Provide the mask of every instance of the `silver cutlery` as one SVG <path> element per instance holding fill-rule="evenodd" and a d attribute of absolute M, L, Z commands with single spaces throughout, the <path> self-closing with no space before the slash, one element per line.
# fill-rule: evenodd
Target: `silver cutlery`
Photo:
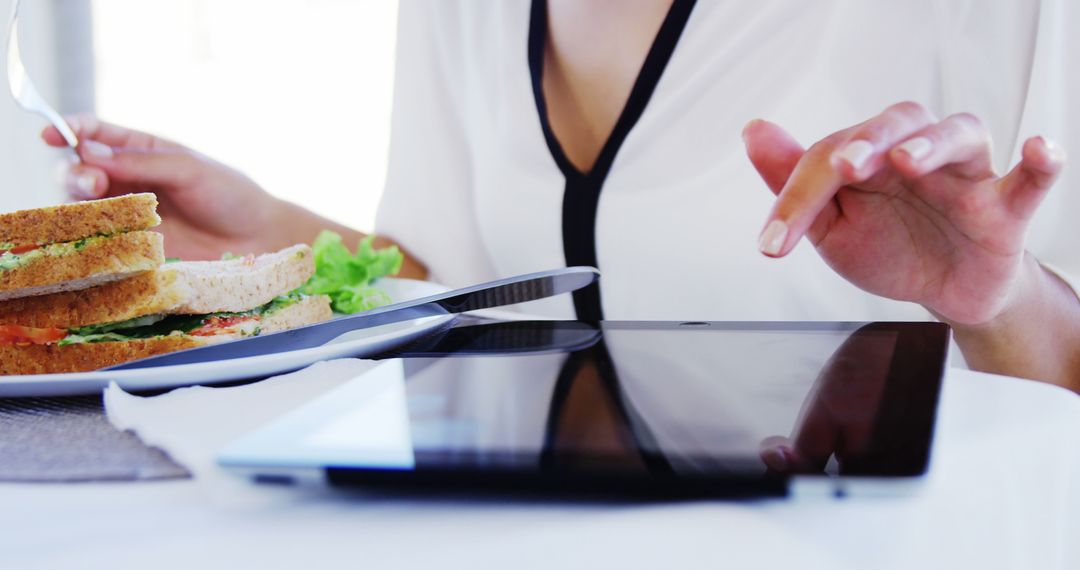
<path fill-rule="evenodd" d="M 9 89 L 14 99 L 23 109 L 40 115 L 48 120 L 60 133 L 73 152 L 77 148 L 79 141 L 74 131 L 56 110 L 43 98 L 35 87 L 27 73 L 23 63 L 19 43 L 18 25 L 20 0 L 12 0 L 12 6 L 7 48 L 7 74 Z"/>
<path fill-rule="evenodd" d="M 172 365 L 182 365 L 257 356 L 320 346 L 350 331 L 419 318 L 452 314 L 525 302 L 574 291 L 591 284 L 599 278 L 599 271 L 591 267 L 572 267 L 516 276 L 455 290 L 414 300 L 397 303 L 364 312 L 294 329 L 155 356 L 111 367 L 104 370 L 125 370 Z"/>

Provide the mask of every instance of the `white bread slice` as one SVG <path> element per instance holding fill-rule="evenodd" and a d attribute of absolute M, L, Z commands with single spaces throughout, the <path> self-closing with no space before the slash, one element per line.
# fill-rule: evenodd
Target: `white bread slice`
<path fill-rule="evenodd" d="M 64 345 L 34 345 L 24 346 L 0 345 L 0 375 L 84 372 L 110 366 L 137 359 L 239 338 L 234 335 L 198 336 L 176 334 L 157 338 Z M 261 333 L 265 334 L 315 323 L 331 317 L 330 300 L 327 296 L 311 296 L 267 316 L 261 324 Z"/>
<path fill-rule="evenodd" d="M 0 304 L 0 323 L 43 328 L 51 327 L 70 328 L 123 321 L 152 314 L 205 314 L 217 312 L 242 312 L 256 308 L 303 285 L 315 271 L 311 248 L 305 245 L 297 245 L 283 250 L 249 259 L 168 263 L 153 271 L 91 289 L 11 300 Z"/>
<path fill-rule="evenodd" d="M 262 335 L 298 327 L 331 319 L 333 314 L 330 304 L 330 298 L 324 295 L 307 296 L 298 302 L 268 315 L 264 315 L 260 327 Z"/>
<path fill-rule="evenodd" d="M 0 269 L 0 301 L 84 289 L 123 279 L 137 274 L 155 269 L 164 262 L 162 235 L 151 231 L 134 231 L 103 238 L 89 240 L 79 249 L 70 246 L 61 255 L 46 254 L 35 258 L 23 265 L 8 269 Z"/>
<path fill-rule="evenodd" d="M 166 311 L 170 314 L 202 314 L 216 312 L 240 312 L 253 309 L 269 302 L 277 296 L 290 292 L 307 282 L 315 270 L 313 253 L 308 245 L 299 244 L 279 251 L 254 257 L 219 261 L 193 261 L 167 264 L 162 270 L 176 272 L 178 283 L 192 292 L 190 296 Z"/>

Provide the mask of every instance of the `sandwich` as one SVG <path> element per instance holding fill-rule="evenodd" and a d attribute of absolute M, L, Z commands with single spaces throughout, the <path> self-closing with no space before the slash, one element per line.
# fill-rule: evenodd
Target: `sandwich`
<path fill-rule="evenodd" d="M 68 204 L 45 208 L 0 214 L 0 301 L 24 297 L 84 289 L 123 279 L 155 269 L 164 262 L 162 235 L 148 230 L 161 222 L 156 212 L 156 195 L 145 193 L 93 201 Z"/>
<path fill-rule="evenodd" d="M 314 274 L 314 260 L 310 246 L 298 245 L 274 253 L 226 260 L 165 263 L 158 268 L 91 288 L 0 301 L 0 374 L 33 374 L 89 371 L 145 357 L 312 324 L 332 317 L 329 296 L 301 294 L 298 290 Z"/>

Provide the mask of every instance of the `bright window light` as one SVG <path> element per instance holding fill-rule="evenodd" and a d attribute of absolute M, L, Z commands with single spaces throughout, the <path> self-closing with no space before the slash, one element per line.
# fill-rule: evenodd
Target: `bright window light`
<path fill-rule="evenodd" d="M 384 0 L 94 0 L 93 7 L 97 111 L 104 120 L 148 131 L 182 143 L 248 174 L 269 191 L 357 229 L 370 231 L 385 179 L 389 137 L 397 2 Z"/>

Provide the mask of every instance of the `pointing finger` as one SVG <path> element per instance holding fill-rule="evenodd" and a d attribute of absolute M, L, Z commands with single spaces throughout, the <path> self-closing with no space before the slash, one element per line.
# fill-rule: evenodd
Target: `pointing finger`
<path fill-rule="evenodd" d="M 747 124 L 743 131 L 743 136 L 748 156 L 759 174 L 774 194 L 779 194 L 805 151 L 791 136 L 780 127 L 770 122 L 758 119 Z"/>
<path fill-rule="evenodd" d="M 843 186 L 865 182 L 880 171 L 885 164 L 885 154 L 896 144 L 933 122 L 933 116 L 923 107 L 915 103 L 901 103 L 892 106 L 876 117 L 852 128 L 836 133 L 814 145 L 802 157 L 781 191 L 759 240 L 759 248 L 764 254 L 777 257 L 786 255 L 806 232 L 815 243 L 820 242 L 831 223 L 840 213 L 833 199 L 837 191 Z"/>

